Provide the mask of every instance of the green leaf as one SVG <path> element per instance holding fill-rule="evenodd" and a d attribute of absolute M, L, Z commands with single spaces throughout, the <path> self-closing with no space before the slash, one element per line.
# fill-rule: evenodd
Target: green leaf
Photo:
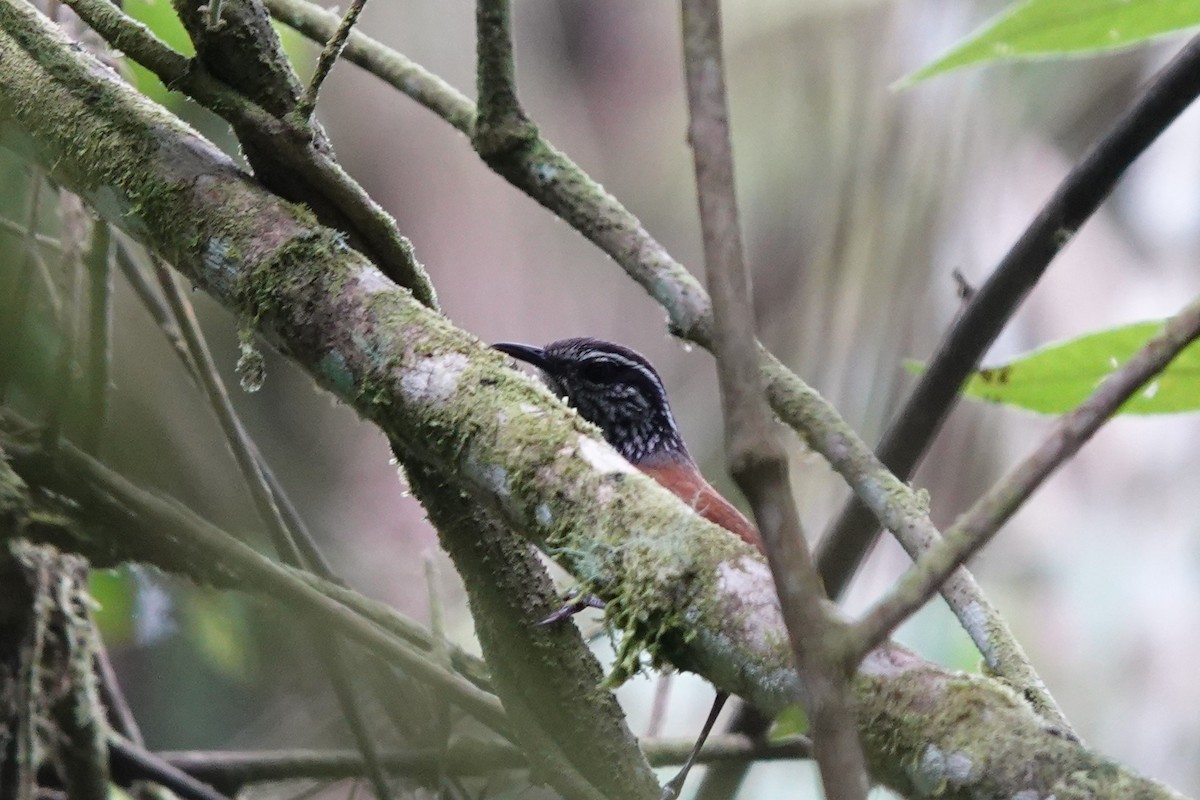
<path fill-rule="evenodd" d="M 794 736 L 807 734 L 808 728 L 808 720 L 802 707 L 798 704 L 789 706 L 779 713 L 774 720 L 768 735 L 768 740 L 773 743 Z"/>
<path fill-rule="evenodd" d="M 123 7 L 125 13 L 144 24 L 159 38 L 176 51 L 188 57 L 194 56 L 195 50 L 191 40 L 172 6 L 170 0 L 125 0 Z M 183 104 L 183 95 L 172 92 L 165 87 L 154 73 L 137 63 L 131 57 L 124 62 L 132 73 L 131 83 L 144 94 L 162 105 L 170 107 L 172 103 Z M 313 60 L 311 43 L 298 32 L 272 20 L 272 24 L 280 38 L 286 53 L 300 69 L 306 69 L 306 65 Z"/>
<path fill-rule="evenodd" d="M 964 395 L 985 401 L 1009 405 L 1044 414 L 1062 414 L 1082 403 L 1108 375 L 1125 362 L 1163 327 L 1163 321 L 1149 321 L 1091 333 L 1075 339 L 1049 345 L 1007 362 L 978 371 L 968 381 L 963 390 Z M 1167 368 L 1131 397 L 1118 413 L 1146 415 L 1188 412 L 1200 409 L 1200 345 L 1200 341 L 1187 347 Z M 919 364 L 914 371 L 924 370 Z"/>
<path fill-rule="evenodd" d="M 898 86 L 908 86 L 936 75 L 965 66 L 1000 61 L 1039 59 L 1087 54 L 1132 46 L 1152 38 L 1200 25 L 1200 0 L 1026 0 L 1009 8 L 941 57 L 898 82 Z"/>
<path fill-rule="evenodd" d="M 257 666 L 246 605 L 242 598 L 214 591 L 201 590 L 189 595 L 183 609 L 185 630 L 201 655 L 209 665 L 228 678 L 237 681 L 249 680 Z"/>
<path fill-rule="evenodd" d="M 113 646 L 121 646 L 133 640 L 134 626 L 133 619 L 136 591 L 135 581 L 126 568 L 119 570 L 92 570 L 89 574 L 89 593 L 97 605 L 93 612 L 94 618 L 106 643 Z"/>
<path fill-rule="evenodd" d="M 123 7 L 126 14 L 143 23 L 158 37 L 175 50 L 189 57 L 194 56 L 194 49 L 190 39 L 174 10 L 169 0 L 125 0 Z M 144 94 L 160 104 L 169 105 L 171 93 L 154 74 L 131 59 L 127 59 L 126 63 L 132 71 L 133 78 L 131 82 Z"/>

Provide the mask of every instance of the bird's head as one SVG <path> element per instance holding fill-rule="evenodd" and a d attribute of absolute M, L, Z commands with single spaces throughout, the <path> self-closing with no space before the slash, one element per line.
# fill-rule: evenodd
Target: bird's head
<path fill-rule="evenodd" d="M 634 465 L 653 464 L 682 457 L 690 459 L 672 415 L 661 379 L 651 364 L 637 352 L 616 344 L 591 338 L 571 338 L 553 342 L 543 347 L 512 343 L 496 343 L 493 348 L 538 368 L 551 391 L 563 398 L 585 418 L 600 428 L 606 440 Z"/>

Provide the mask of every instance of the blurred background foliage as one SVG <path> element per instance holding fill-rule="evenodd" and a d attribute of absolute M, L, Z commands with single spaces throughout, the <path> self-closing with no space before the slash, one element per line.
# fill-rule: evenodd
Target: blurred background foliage
<path fill-rule="evenodd" d="M 888 88 L 995 14 L 1001 3 L 936 0 L 764 0 L 725 5 L 740 203 L 763 340 L 874 442 L 911 381 L 902 360 L 926 358 L 960 306 L 955 270 L 971 285 L 981 282 L 1068 169 L 1176 46 L 1178 39 L 1097 59 L 960 71 L 900 92 Z M 1021 512 L 975 562 L 977 575 L 1011 623 L 1065 711 L 1090 745 L 1187 793 L 1200 793 L 1200 683 L 1194 680 L 1200 625 L 1200 521 L 1191 485 L 1200 467 L 1200 421 L 1180 416 L 1114 421 Z M 642 351 L 660 368 L 689 444 L 719 488 L 733 494 L 721 460 L 719 407 L 712 361 L 666 335 L 663 312 L 596 249 L 486 168 L 461 134 L 351 64 L 340 64 L 317 107 L 345 166 L 396 219 L 435 281 L 446 315 L 483 339 L 541 342 L 581 333 L 616 340 Z M 280 607 L 195 587 L 147 570 L 128 568 L 93 575 L 100 624 L 137 716 L 152 748 L 273 747 L 347 742 L 322 672 L 298 629 Z M 549 138 L 616 194 L 685 265 L 701 270 L 675 5 L 624 0 L 515 3 L 518 73 L 525 106 Z M 341 575 L 357 588 L 422 621 L 429 617 L 424 559 L 445 560 L 419 506 L 403 492 L 383 437 L 272 353 L 261 392 L 233 394 L 243 419 Z M 1057 261 L 993 351 L 999 359 L 1086 331 L 1171 314 L 1200 291 L 1200 117 L 1193 108 L 1159 141 Z M 210 519 L 265 548 L 265 538 L 213 418 L 149 316 L 120 277 L 116 279 L 112 409 L 100 456 L 132 479 L 175 496 Z M 11 405 L 37 419 L 60 391 L 53 368 L 64 340 L 49 312 L 78 292 L 50 246 L 41 248 L 50 269 L 25 273 L 22 236 L 0 227 L 0 376 Z M 934 521 L 944 526 L 1048 430 L 1050 419 L 966 403 L 958 409 L 914 482 L 930 491 Z M 411 0 L 368 4 L 359 27 L 469 93 L 473 87 L 473 8 L 467 2 Z M 37 170 L 0 151 L 0 217 L 58 239 L 72 220 Z M 809 536 L 818 538 L 848 494 L 838 478 L 793 437 L 793 477 Z M 902 629 L 901 639 L 936 661 L 975 671 L 979 657 L 938 600 Z M 227 383 L 236 386 L 237 321 L 198 293 L 191 294 Z M 702 680 L 675 679 L 662 733 L 684 736 L 699 730 L 710 696 Z M 885 540 L 854 584 L 845 606 L 863 609 L 908 563 L 899 548 Z M 215 119 L 135 68 L 126 75 L 228 150 L 235 145 Z M 452 567 L 444 562 L 436 588 L 452 639 L 473 648 L 472 626 Z M 125 7 L 181 49 L 186 40 L 166 0 L 129 0 Z M 796 785 L 794 763 L 756 766 L 741 797 L 766 797 Z M 645 675 L 621 689 L 634 731 L 644 731 L 656 677 Z M 286 44 L 306 78 L 317 49 L 289 32 Z"/>

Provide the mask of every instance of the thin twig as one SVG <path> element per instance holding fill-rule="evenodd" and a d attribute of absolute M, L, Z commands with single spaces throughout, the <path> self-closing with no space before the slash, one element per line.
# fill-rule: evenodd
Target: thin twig
<path fill-rule="evenodd" d="M 160 260 L 152 256 L 159 284 L 169 308 L 179 325 L 204 392 L 224 434 L 244 482 L 252 498 L 261 521 L 267 526 L 277 553 L 286 564 L 303 568 L 306 563 L 297 541 L 302 532 L 307 537 L 307 530 L 289 527 L 261 468 L 262 458 L 235 411 L 212 357 L 191 304 L 179 287 L 178 280 Z M 309 625 L 309 637 L 326 669 L 349 728 L 367 763 L 377 796 L 382 800 L 390 800 L 392 794 L 378 760 L 373 740 L 368 732 L 343 659 L 337 651 L 338 640 Z M 309 539 L 309 551 L 318 550 Z"/>
<path fill-rule="evenodd" d="M 181 770 L 156 754 L 150 753 L 140 746 L 114 736 L 109 738 L 109 754 L 114 780 L 124 784 L 136 781 L 149 781 L 168 788 L 182 800 L 228 800 L 228 798 L 205 783 Z"/>
<path fill-rule="evenodd" d="M 326 672 L 345 721 L 357 748 L 363 759 L 366 774 L 371 783 L 378 800 L 390 800 L 393 796 L 392 790 L 358 698 L 354 690 L 346 660 L 340 649 L 341 641 L 336 637 L 328 638 L 319 627 L 309 625 L 308 630 L 309 638 Z"/>
<path fill-rule="evenodd" d="M 654 693 L 649 716 L 644 736 L 648 738 L 658 737 L 661 733 L 663 725 L 665 720 L 674 671 L 664 671 L 659 674 L 654 689 Z"/>
<path fill-rule="evenodd" d="M 139 264 L 135 260 L 128 246 L 119 237 L 116 248 L 116 262 L 127 282 L 156 323 L 160 331 L 188 373 L 190 378 L 199 386 L 199 377 L 175 318 L 158 288 L 152 284 Z"/>
<path fill-rule="evenodd" d="M 429 609 L 429 629 L 433 646 L 433 654 L 445 667 L 450 667 L 450 656 L 445 631 L 444 611 L 440 593 L 440 582 L 436 563 L 431 552 L 424 555 L 424 575 L 426 580 Z M 444 757 L 448 751 L 452 729 L 449 704 L 439 701 L 431 712 L 436 726 L 435 739 L 440 756 Z M 448 778 L 439 767 L 438 780 L 439 784 Z"/>
<path fill-rule="evenodd" d="M 316 780 L 337 780 L 362 776 L 364 764 L 355 751 L 282 750 L 278 751 L 184 751 L 155 753 L 160 759 L 197 778 L 220 786 L 240 789 L 251 784 L 307 779 Z M 443 762 L 435 749 L 420 749 L 384 754 L 380 757 L 389 773 L 411 777 L 428 777 L 440 769 L 462 776 L 479 775 L 502 769 L 519 769 L 529 764 L 521 750 L 510 743 L 473 739 L 458 739 L 451 746 Z M 738 735 L 714 735 L 695 759 L 697 764 L 801 759 L 810 758 L 811 742 L 802 736 L 775 742 L 757 742 Z M 642 739 L 641 745 L 653 767 L 663 767 L 681 763 L 687 756 L 693 743 L 689 738 Z"/>
<path fill-rule="evenodd" d="M 1162 71 L 1136 101 L 1069 173 L 980 289 L 975 293 L 936 350 L 920 380 L 876 448 L 880 459 L 901 480 L 909 479 L 956 402 L 959 389 L 1055 257 L 1099 207 L 1128 168 L 1200 94 L 1200 37 L 1193 38 Z M 818 547 L 818 565 L 831 597 L 840 594 L 869 550 L 878 530 L 878 522 L 858 498 L 849 501 Z"/>
<path fill-rule="evenodd" d="M 0 403 L 6 399 L 8 384 L 23 349 L 24 326 L 29 298 L 30 277 L 39 254 L 35 245 L 40 213 L 41 191 L 44 182 L 40 170 L 31 170 L 29 197 L 29 204 L 24 227 L 24 254 L 20 269 L 16 271 L 10 297 L 11 311 L 0 320 L 0 335 L 7 344 L 0 349 Z"/>
<path fill-rule="evenodd" d="M 178 324 L 197 372 L 204 393 L 232 452 L 239 471 L 251 496 L 260 519 L 267 528 L 273 546 L 284 562 L 294 566 L 304 566 L 292 533 L 285 525 L 274 498 L 257 464 L 251 439 L 236 413 L 199 326 L 192 307 L 178 286 L 177 279 L 161 260 L 152 256 L 157 281 L 169 308 Z"/>
<path fill-rule="evenodd" d="M 1163 329 L 1121 367 L 1110 374 L 1087 400 L 1062 417 L 1037 449 L 976 502 L 946 533 L 944 539 L 925 553 L 888 593 L 873 606 L 857 625 L 859 654 L 865 654 L 889 636 L 891 631 L 932 596 L 952 571 L 978 551 L 1061 464 L 1075 454 L 1108 419 L 1142 386 L 1167 366 L 1183 349 L 1200 336 L 1200 299 L 1167 321 Z"/>
<path fill-rule="evenodd" d="M 84 242 L 89 232 L 89 218 L 79 197 L 60 188 L 59 193 L 62 222 L 61 274 L 65 277 L 68 287 L 59 326 L 59 347 L 52 374 L 51 393 L 46 403 L 44 442 L 53 443 L 60 438 L 73 404 L 77 401 L 78 348 L 82 299 Z"/>
<path fill-rule="evenodd" d="M 16 221 L 0 217 L 0 230 L 26 240 L 31 240 L 45 248 L 58 253 L 61 249 L 61 245 L 57 238 L 40 232 L 32 232 L 25 226 Z"/>
<path fill-rule="evenodd" d="M 138 747 L 144 746 L 144 741 L 135 717 L 120 684 L 99 631 L 93 621 L 93 636 L 96 643 L 95 666 L 101 692 L 101 699 L 106 709 L 110 725 L 115 731 Z"/>
<path fill-rule="evenodd" d="M 804 700 L 812 723 L 816 758 L 827 797 L 831 800 L 864 800 L 869 787 L 864 754 L 858 736 L 851 691 L 840 661 L 840 624 L 823 607 L 824 594 L 810 556 L 789 485 L 787 457 L 777 437 L 757 362 L 754 309 L 742 248 L 737 206 L 724 72 L 719 0 L 682 0 L 682 31 L 690 119 L 689 138 L 693 151 L 708 284 L 713 306 L 713 337 L 726 429 L 726 449 L 733 476 L 751 503 L 774 578 L 794 658 L 806 685 Z"/>
<path fill-rule="evenodd" d="M 439 646 L 434 641 L 433 635 L 419 624 L 385 604 L 366 597 L 342 585 L 303 571 L 294 570 L 295 576 L 323 595 L 351 609 L 364 618 L 428 654 L 432 657 Z M 479 657 L 468 653 L 444 640 L 440 646 L 448 655 L 450 664 L 456 672 L 485 692 L 494 693 L 488 674 L 486 663 Z"/>
<path fill-rule="evenodd" d="M 201 381 L 186 342 L 173 312 L 158 288 L 151 284 L 126 243 L 118 240 L 116 249 L 117 263 L 126 279 L 156 323 L 190 377 L 199 388 Z M 288 494 L 284 490 L 252 439 L 246 439 L 253 457 L 267 484 L 285 523 L 285 527 L 291 532 L 305 562 L 314 572 L 327 580 L 343 583 L 335 574 Z"/>
<path fill-rule="evenodd" d="M 346 45 L 347 40 L 367 0 L 352 0 L 338 27 L 323 49 L 319 57 L 311 80 L 297 106 L 295 113 L 302 122 L 307 123 L 314 111 L 320 89 Z"/>
<path fill-rule="evenodd" d="M 82 450 L 93 455 L 97 453 L 109 414 L 109 382 L 112 354 L 112 271 L 110 226 L 102 220 L 93 225 L 92 239 L 86 259 L 89 287 L 89 315 L 90 331 L 88 337 L 87 381 L 84 393 L 82 428 L 79 439 Z"/>
<path fill-rule="evenodd" d="M 355 29 L 349 34 L 342 58 L 381 78 L 452 125 L 456 129 L 468 136 L 473 132 L 476 107 L 467 97 L 445 81 L 399 53 Z M 315 41 L 327 41 L 334 35 L 341 21 L 336 13 L 304 0 L 265 0 L 265 5 L 273 17 Z"/>

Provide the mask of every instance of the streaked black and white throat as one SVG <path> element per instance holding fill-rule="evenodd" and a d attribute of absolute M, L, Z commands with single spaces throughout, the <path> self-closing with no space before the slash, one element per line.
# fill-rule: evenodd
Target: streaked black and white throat
<path fill-rule="evenodd" d="M 586 419 L 601 428 L 606 440 L 633 464 L 652 463 L 660 459 L 690 457 L 672 415 L 666 393 L 659 376 L 651 364 L 637 352 L 616 344 L 589 338 L 573 338 L 553 342 L 544 348 L 546 362 L 542 369 L 543 378 L 551 390 L 565 399 Z"/>

